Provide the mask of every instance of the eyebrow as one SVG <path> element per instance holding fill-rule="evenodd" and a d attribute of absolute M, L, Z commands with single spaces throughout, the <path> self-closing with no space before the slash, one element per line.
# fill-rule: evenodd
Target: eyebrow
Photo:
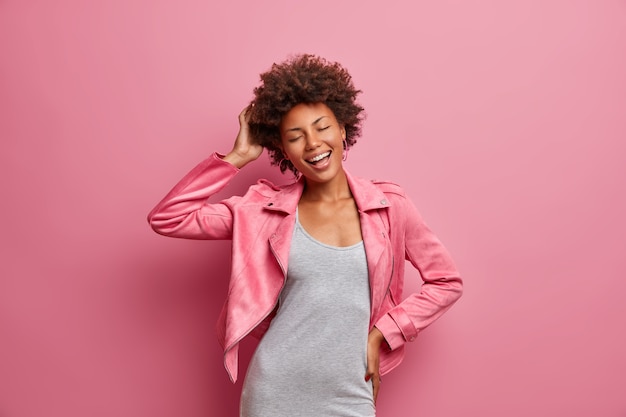
<path fill-rule="evenodd" d="M 311 125 L 315 125 L 321 121 L 323 119 L 329 117 L 327 116 L 322 116 L 320 117 L 314 121 Z M 286 132 L 296 131 L 303 130 L 299 127 L 293 127 L 295 128 L 286 129 Z"/>

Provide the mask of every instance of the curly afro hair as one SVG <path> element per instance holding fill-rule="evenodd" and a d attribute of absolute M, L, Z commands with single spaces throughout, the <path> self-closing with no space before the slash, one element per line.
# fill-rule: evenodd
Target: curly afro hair
<path fill-rule="evenodd" d="M 297 175 L 297 171 L 290 161 L 285 159 L 281 147 L 280 123 L 283 116 L 295 106 L 302 103 L 324 103 L 332 110 L 337 120 L 346 129 L 346 142 L 348 148 L 355 144 L 357 139 L 361 134 L 361 125 L 364 119 L 363 107 L 356 103 L 356 96 L 362 92 L 354 87 L 350 74 L 338 62 L 329 62 L 323 58 L 307 54 L 294 56 L 279 64 L 274 63 L 270 70 L 260 75 L 261 85 L 254 89 L 254 98 L 250 104 L 250 132 L 257 142 L 268 150 L 272 165 L 278 165 L 282 173 L 288 169 Z"/>

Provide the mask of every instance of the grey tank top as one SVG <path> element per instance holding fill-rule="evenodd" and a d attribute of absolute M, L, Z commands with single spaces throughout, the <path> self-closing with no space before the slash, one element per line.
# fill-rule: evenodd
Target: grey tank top
<path fill-rule="evenodd" d="M 368 331 L 370 312 L 370 291 L 366 258 L 363 242 L 347 247 L 334 247 L 321 243 L 308 234 L 296 219 L 289 258 L 287 278 L 279 299 L 279 309 L 268 330 L 259 344 L 249 365 L 241 395 L 240 417 L 374 417 L 375 411 L 371 382 L 365 382 Z"/>

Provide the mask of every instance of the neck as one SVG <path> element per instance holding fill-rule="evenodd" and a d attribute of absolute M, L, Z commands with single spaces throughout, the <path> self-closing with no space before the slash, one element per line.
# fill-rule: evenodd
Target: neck
<path fill-rule="evenodd" d="M 312 181 L 305 178 L 305 187 L 302 196 L 302 200 L 313 201 L 318 201 L 333 202 L 352 197 L 351 191 L 344 171 L 343 170 L 330 181 L 321 183 Z"/>

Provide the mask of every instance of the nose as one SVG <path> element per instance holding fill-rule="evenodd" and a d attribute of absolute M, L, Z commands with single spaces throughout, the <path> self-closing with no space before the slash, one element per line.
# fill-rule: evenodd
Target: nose
<path fill-rule="evenodd" d="M 310 133 L 306 138 L 306 146 L 307 150 L 312 150 L 320 146 L 321 142 L 321 141 L 316 134 L 317 133 Z"/>

